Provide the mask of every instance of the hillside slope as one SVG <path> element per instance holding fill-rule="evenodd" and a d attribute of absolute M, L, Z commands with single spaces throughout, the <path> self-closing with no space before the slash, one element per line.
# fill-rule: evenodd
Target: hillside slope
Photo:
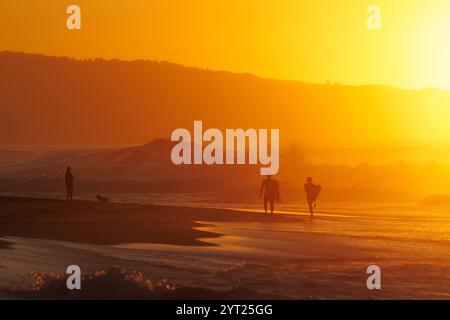
<path fill-rule="evenodd" d="M 447 125 L 446 108 L 450 103 L 450 93 L 436 90 L 409 91 L 380 86 L 367 86 L 355 87 L 336 85 L 316 85 L 297 82 L 262 79 L 251 75 L 201 70 L 164 62 L 145 61 L 91 60 L 81 61 L 70 59 L 9 52 L 2 52 L 0 59 L 0 145 L 69 146 L 111 146 L 143 144 L 150 139 L 159 138 L 167 139 L 175 128 L 184 127 L 192 129 L 193 120 L 203 120 L 205 127 L 229 128 L 244 127 L 280 128 L 282 144 L 298 141 L 305 143 L 325 143 L 331 145 L 346 141 L 387 141 L 422 140 L 430 137 L 430 119 L 424 115 L 433 115 L 433 130 L 443 130 Z"/>

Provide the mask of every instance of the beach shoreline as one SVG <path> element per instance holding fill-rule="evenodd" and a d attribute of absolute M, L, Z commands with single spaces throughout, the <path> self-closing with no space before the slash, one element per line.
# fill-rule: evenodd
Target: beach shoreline
<path fill-rule="evenodd" d="M 239 222 L 263 221 L 272 222 L 283 222 L 290 221 L 294 218 L 279 214 L 273 215 L 250 212 L 242 212 L 235 210 L 183 207 L 120 203 L 103 203 L 85 200 L 76 200 L 72 201 L 49 199 L 10 197 L 0 197 L 0 239 L 5 236 L 13 236 L 95 244 L 110 245 L 124 243 L 153 243 L 183 245 L 208 245 L 199 239 L 204 238 L 213 238 L 221 235 L 200 231 L 196 229 L 202 225 L 196 221 Z"/>
<path fill-rule="evenodd" d="M 196 299 L 253 299 L 448 299 L 450 290 L 450 242 L 445 231 L 449 229 L 448 215 L 404 217 L 401 211 L 394 220 L 385 211 L 370 217 L 366 212 L 359 219 L 357 213 L 318 216 L 314 219 L 304 215 L 286 214 L 267 214 L 252 211 L 136 204 L 108 203 L 10 197 L 0 197 L 0 296 L 6 298 L 42 298 L 57 299 L 88 298 Z M 69 293 L 65 287 L 66 267 L 73 264 L 78 265 L 96 283 L 81 293 Z M 381 290 L 367 290 L 367 267 L 373 263 L 382 267 L 383 282 Z M 35 280 L 33 274 L 43 274 L 57 285 L 40 292 L 28 292 Z M 141 291 L 144 280 L 137 281 L 138 288 L 124 292 L 122 288 L 131 286 L 128 279 L 135 277 L 136 272 L 143 275 L 139 279 L 149 279 L 158 290 Z M 430 232 L 438 225 L 444 231 L 440 233 Z M 107 291 L 98 292 L 106 282 L 109 286 Z M 175 290 L 169 292 L 165 289 L 167 285 Z"/>

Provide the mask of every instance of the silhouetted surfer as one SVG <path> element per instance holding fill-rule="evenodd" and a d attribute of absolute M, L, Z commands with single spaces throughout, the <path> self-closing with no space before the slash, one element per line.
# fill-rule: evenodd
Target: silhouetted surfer
<path fill-rule="evenodd" d="M 67 196 L 67 200 L 73 200 L 73 194 L 74 190 L 73 185 L 74 178 L 72 173 L 71 171 L 71 167 L 67 167 L 65 174 L 65 181 Z"/>
<path fill-rule="evenodd" d="M 308 177 L 307 179 L 307 183 L 304 184 L 304 188 L 306 195 L 307 202 L 308 204 L 311 217 L 313 217 L 314 209 L 316 206 L 316 201 L 319 194 L 321 190 L 321 186 L 320 185 L 316 185 L 312 183 L 312 177 Z"/>
<path fill-rule="evenodd" d="M 277 180 L 272 179 L 270 175 L 268 175 L 266 179 L 262 182 L 260 193 L 260 197 L 265 196 L 263 197 L 264 203 L 264 207 L 266 214 L 267 212 L 267 204 L 270 203 L 271 214 L 274 210 L 274 202 L 277 201 L 281 201 L 279 190 L 279 184 Z"/>

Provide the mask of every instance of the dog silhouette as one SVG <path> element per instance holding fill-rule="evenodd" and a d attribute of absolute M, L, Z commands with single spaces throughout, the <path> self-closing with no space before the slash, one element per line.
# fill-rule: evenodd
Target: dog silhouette
<path fill-rule="evenodd" d="M 109 200 L 108 198 L 100 195 L 96 195 L 97 200 L 100 202 L 108 202 Z"/>

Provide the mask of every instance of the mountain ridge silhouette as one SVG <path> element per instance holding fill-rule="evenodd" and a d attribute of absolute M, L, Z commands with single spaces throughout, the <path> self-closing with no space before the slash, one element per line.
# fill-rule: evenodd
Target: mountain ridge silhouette
<path fill-rule="evenodd" d="M 143 144 L 150 139 L 160 138 L 168 139 L 173 129 L 183 127 L 192 130 L 193 120 L 202 120 L 206 128 L 279 128 L 282 132 L 281 143 L 285 145 L 293 141 L 320 143 L 325 141 L 338 144 L 342 141 L 367 140 L 424 140 L 418 130 L 414 130 L 421 119 L 413 119 L 409 115 L 415 112 L 419 113 L 426 109 L 435 108 L 437 112 L 450 103 L 450 92 L 437 89 L 407 90 L 381 85 L 350 86 L 342 85 L 314 84 L 285 80 L 264 79 L 253 75 L 200 69 L 167 62 L 140 60 L 129 61 L 97 59 L 84 60 L 5 51 L 0 53 L 0 81 L 0 111 L 3 115 L 0 121 L 0 144 L 45 146 L 52 145 L 89 146 L 118 146 Z"/>

